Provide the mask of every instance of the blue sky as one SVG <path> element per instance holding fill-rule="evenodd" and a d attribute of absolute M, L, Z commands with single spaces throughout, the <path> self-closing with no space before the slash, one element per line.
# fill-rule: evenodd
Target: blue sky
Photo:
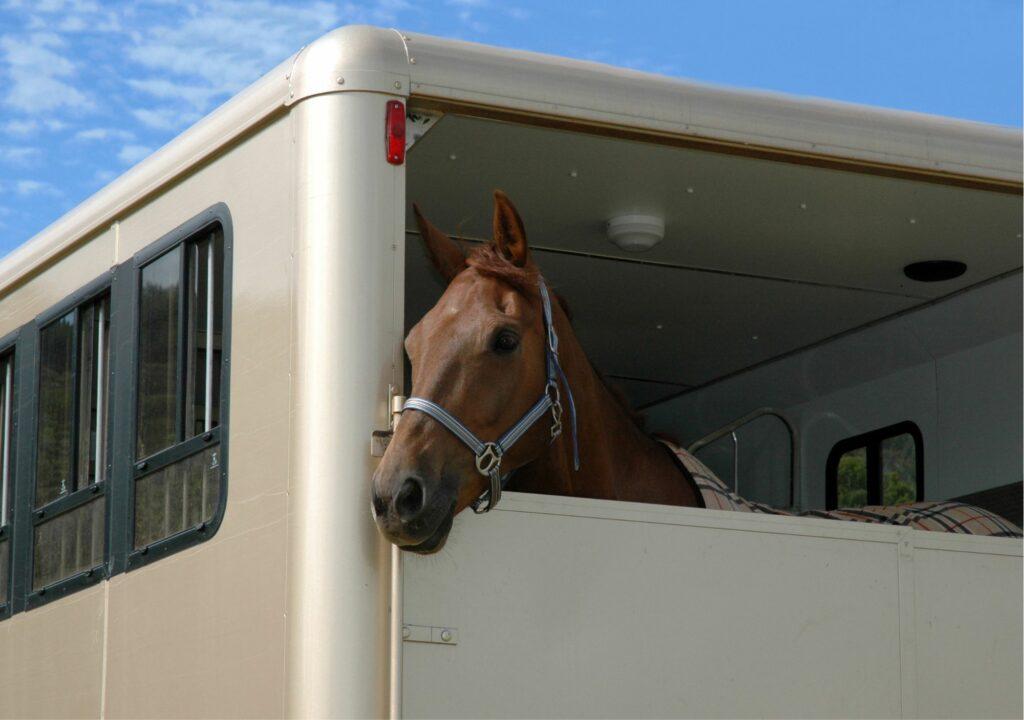
<path fill-rule="evenodd" d="M 144 0 L 122 3 L 93 0 L 0 0 L 0 255 L 9 252 L 312 39 L 340 24 L 368 23 L 608 63 L 708 82 L 817 96 L 1020 127 L 1022 111 L 1021 3 L 1013 0 L 715 0 L 378 0 L 270 2 L 266 0 Z"/>

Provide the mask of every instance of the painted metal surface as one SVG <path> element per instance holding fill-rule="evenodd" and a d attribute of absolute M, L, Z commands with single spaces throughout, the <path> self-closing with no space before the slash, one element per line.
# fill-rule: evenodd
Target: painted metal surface
<path fill-rule="evenodd" d="M 0 678 L 0 717 L 282 716 L 284 708 L 288 463 L 287 440 L 290 426 L 291 254 L 294 231 L 289 119 L 283 118 L 248 137 L 240 150 L 225 154 L 129 215 L 121 216 L 115 226 L 17 288 L 0 303 L 3 321 L 14 326 L 28 321 L 116 263 L 121 262 L 220 199 L 231 209 L 236 241 L 233 268 L 232 354 L 230 438 L 232 457 L 225 517 L 219 531 L 206 543 L 0 622 L 0 654 L 6 667 L 19 669 Z"/>
<path fill-rule="evenodd" d="M 297 717 L 351 716 L 366 717 L 386 715 L 389 549 L 372 522 L 366 485 L 375 464 L 366 442 L 373 430 L 389 425 L 389 387 L 400 385 L 402 370 L 400 314 L 403 270 L 404 169 L 385 163 L 382 134 L 386 103 L 395 97 L 371 92 L 319 95 L 303 102 L 294 110 L 298 165 L 292 365 L 295 421 L 291 438 L 288 564 L 289 584 L 287 663 L 288 714 Z"/>
<path fill-rule="evenodd" d="M 451 541 L 439 557 L 405 556 L 404 612 L 408 623 L 458 626 L 459 646 L 407 642 L 404 651 L 404 710 L 408 717 L 904 717 L 965 714 L 974 717 L 1015 716 L 1021 713 L 1021 542 L 958 536 L 823 520 L 747 517 L 740 513 L 510 494 L 499 511 L 482 518 L 460 516 Z"/>

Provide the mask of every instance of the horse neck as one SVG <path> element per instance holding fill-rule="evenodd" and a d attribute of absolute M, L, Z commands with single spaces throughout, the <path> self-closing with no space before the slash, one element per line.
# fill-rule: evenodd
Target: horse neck
<path fill-rule="evenodd" d="M 590 363 L 560 308 L 555 310 L 555 325 L 560 341 L 560 361 L 576 403 L 580 470 L 574 471 L 572 460 L 572 432 L 567 399 L 563 391 L 563 431 L 558 440 L 550 445 L 545 454 L 522 469 L 517 476 L 514 488 L 535 492 L 605 499 L 616 499 L 692 506 L 699 505 L 695 490 L 683 475 L 662 444 L 642 432 L 624 406 L 616 399 Z"/>

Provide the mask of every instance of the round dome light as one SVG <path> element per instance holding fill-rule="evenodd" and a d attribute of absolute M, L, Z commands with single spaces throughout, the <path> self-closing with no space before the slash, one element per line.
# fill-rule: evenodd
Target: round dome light
<path fill-rule="evenodd" d="M 641 214 L 629 214 L 615 217 L 609 220 L 607 226 L 607 236 L 609 240 L 623 250 L 630 252 L 643 252 L 651 249 L 663 239 L 665 227 L 663 219 L 657 216 Z"/>
<path fill-rule="evenodd" d="M 907 278 L 920 282 L 938 282 L 953 279 L 964 274 L 967 268 L 963 262 L 948 260 L 930 260 L 912 263 L 904 267 L 903 272 Z"/>

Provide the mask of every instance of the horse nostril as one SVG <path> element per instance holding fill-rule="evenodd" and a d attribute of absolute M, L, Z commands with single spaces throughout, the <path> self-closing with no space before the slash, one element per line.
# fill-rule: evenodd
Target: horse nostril
<path fill-rule="evenodd" d="M 387 501 L 375 491 L 372 494 L 372 504 L 374 511 L 375 517 L 382 517 L 387 511 Z"/>
<path fill-rule="evenodd" d="M 395 501 L 395 507 L 400 519 L 406 521 L 416 516 L 424 506 L 425 500 L 425 491 L 422 483 L 418 478 L 410 477 L 404 481 Z"/>

